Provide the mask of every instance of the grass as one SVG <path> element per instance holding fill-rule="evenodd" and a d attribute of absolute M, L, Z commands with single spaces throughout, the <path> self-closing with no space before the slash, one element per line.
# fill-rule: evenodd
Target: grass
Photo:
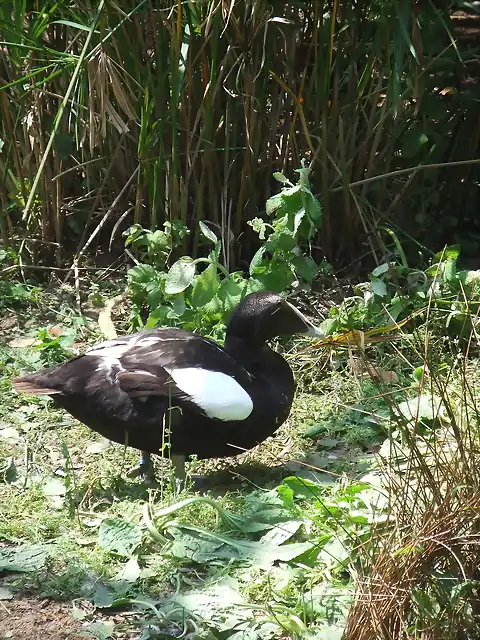
<path fill-rule="evenodd" d="M 467 360 L 455 347 L 450 354 L 432 322 L 399 345 L 379 344 L 366 352 L 377 372 L 396 372 L 382 383 L 362 374 L 347 352 L 337 352 L 334 368 L 325 365 L 329 355 L 312 352 L 307 372 L 295 357 L 307 344 L 296 340 L 285 347 L 285 355 L 292 360 L 299 386 L 291 417 L 273 438 L 238 459 L 192 463 L 192 471 L 209 474 L 214 506 L 188 490 L 176 499 L 167 481 L 162 490 L 153 490 L 126 478 L 125 471 L 137 461 L 137 453 L 118 446 L 103 447 L 96 435 L 45 401 L 12 395 L 8 379 L 26 368 L 35 368 L 48 348 L 37 349 L 17 339 L 35 330 L 10 328 L 11 338 L 0 349 L 0 501 L 0 568 L 5 561 L 5 547 L 38 545 L 47 553 L 30 572 L 8 572 L 1 583 L 14 593 L 71 601 L 73 615 L 85 600 L 105 614 L 101 638 L 142 631 L 141 638 L 178 637 L 183 633 L 206 638 L 340 638 L 345 627 L 349 638 L 408 638 L 423 625 L 431 638 L 474 638 L 478 624 L 476 607 L 478 447 L 477 416 L 479 359 L 473 350 Z M 63 320 L 75 328 L 82 343 L 97 340 L 98 334 L 71 320 L 76 316 L 67 302 Z M 31 303 L 16 317 L 33 319 L 33 326 L 44 324 L 41 293 L 36 307 Z M 423 405 L 414 419 L 408 416 L 405 400 L 422 398 Z M 441 417 L 423 399 L 430 393 L 438 397 L 443 407 Z M 416 370 L 427 363 L 423 378 Z"/>

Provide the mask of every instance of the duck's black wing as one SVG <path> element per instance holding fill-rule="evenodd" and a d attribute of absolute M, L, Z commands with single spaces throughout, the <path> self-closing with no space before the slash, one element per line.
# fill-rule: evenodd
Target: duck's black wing
<path fill-rule="evenodd" d="M 181 405 L 214 419 L 223 420 L 245 420 L 253 410 L 253 403 L 249 390 L 252 384 L 252 375 L 216 343 L 197 334 L 177 329 L 154 329 L 102 343 L 88 350 L 83 357 L 87 359 L 95 359 L 97 375 L 105 376 L 131 398 L 145 401 L 153 397 L 168 399 L 171 406 Z"/>

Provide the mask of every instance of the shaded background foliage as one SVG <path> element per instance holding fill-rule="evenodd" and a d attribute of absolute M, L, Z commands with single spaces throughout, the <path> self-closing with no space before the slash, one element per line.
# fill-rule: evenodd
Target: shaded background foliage
<path fill-rule="evenodd" d="M 88 2 L 5 0 L 0 5 L 0 83 L 0 136 L 3 145 L 0 157 L 0 228 L 4 246 L 32 261 L 56 259 L 58 265 L 87 248 L 123 247 L 121 233 L 133 223 L 156 229 L 166 221 L 181 220 L 192 230 L 178 251 L 195 255 L 199 252 L 199 220 L 211 221 L 222 240 L 222 258 L 227 268 L 244 267 L 258 247 L 258 239 L 245 222 L 265 212 L 265 201 L 277 188 L 271 174 L 278 170 L 291 177 L 303 160 L 312 167 L 311 184 L 322 203 L 323 219 L 312 245 L 317 258 L 325 257 L 337 267 L 351 265 L 352 258 L 384 252 L 386 239 L 380 228 L 386 222 L 433 249 L 459 240 L 466 256 L 478 251 L 478 164 L 446 165 L 451 162 L 477 160 L 479 147 L 478 82 L 479 59 L 475 17 L 452 16 L 453 3 L 426 1 L 299 1 L 231 0 L 192 2 L 139 0 Z M 50 150 L 47 143 L 56 126 L 56 134 Z M 420 170 L 424 164 L 443 165 Z M 391 172 L 387 178 L 367 180 Z"/>

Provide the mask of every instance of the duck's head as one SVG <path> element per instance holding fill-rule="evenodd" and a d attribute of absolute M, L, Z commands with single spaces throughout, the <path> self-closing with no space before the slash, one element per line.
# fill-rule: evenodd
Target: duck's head
<path fill-rule="evenodd" d="M 233 339 L 241 339 L 253 345 L 260 346 L 270 339 L 276 337 L 298 334 L 302 334 L 320 338 L 325 337 L 325 333 L 317 327 L 294 306 L 278 294 L 267 292 L 256 292 L 246 296 L 235 309 L 227 326 L 226 337 L 227 342 Z"/>

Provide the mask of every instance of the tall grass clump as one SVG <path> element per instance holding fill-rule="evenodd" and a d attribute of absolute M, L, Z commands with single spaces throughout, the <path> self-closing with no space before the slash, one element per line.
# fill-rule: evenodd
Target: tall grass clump
<path fill-rule="evenodd" d="M 385 239 L 374 234 L 386 216 L 407 229 L 436 229 L 439 235 L 461 228 L 460 203 L 463 217 L 469 221 L 479 177 L 473 164 L 445 167 L 445 163 L 476 160 L 478 153 L 477 84 L 463 86 L 463 77 L 471 77 L 473 56 L 456 43 L 448 12 L 429 3 L 385 1 L 281 2 L 254 1 L 192 2 L 129 0 L 120 4 L 106 0 L 95 3 L 24 2 L 7 0 L 0 5 L 0 145 L 0 234 L 13 262 L 55 257 L 60 264 L 73 252 L 78 256 L 101 245 L 121 248 L 121 231 L 135 223 L 154 230 L 176 219 L 190 228 L 182 249 L 195 257 L 199 250 L 199 221 L 207 220 L 220 230 L 226 267 L 238 267 L 251 257 L 259 245 L 245 223 L 261 213 L 272 190 L 271 176 L 275 170 L 290 175 L 306 158 L 312 169 L 312 188 L 320 194 L 326 217 L 314 246 L 331 261 L 350 263 L 352 253 L 374 250 Z M 420 170 L 425 163 L 442 165 L 436 169 Z"/>
<path fill-rule="evenodd" d="M 345 635 L 349 640 L 422 638 L 427 639 L 472 639 L 478 637 L 480 614 L 478 603 L 478 570 L 480 559 L 480 438 L 480 421 L 478 389 L 478 336 L 475 331 L 458 351 L 448 356 L 428 332 L 424 333 L 424 343 L 419 345 L 424 354 L 424 366 L 416 369 L 418 392 L 402 404 L 391 402 L 391 414 L 397 427 L 381 450 L 383 484 L 388 494 L 389 514 L 388 519 L 375 527 L 369 540 L 359 545 L 359 559 L 355 568 L 356 596 L 349 614 Z"/>

